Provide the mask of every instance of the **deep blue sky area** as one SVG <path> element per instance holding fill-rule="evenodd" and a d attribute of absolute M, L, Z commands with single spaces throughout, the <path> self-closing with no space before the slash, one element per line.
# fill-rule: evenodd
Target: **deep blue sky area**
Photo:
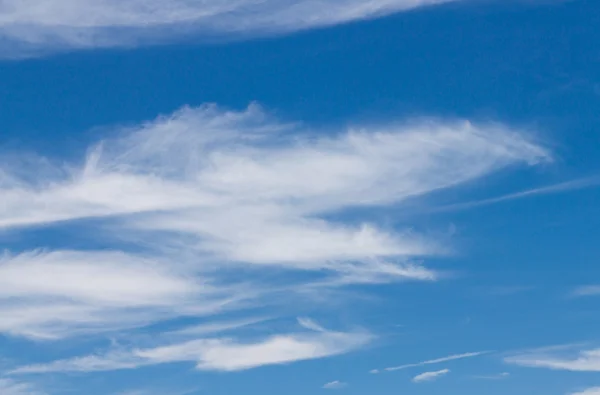
<path fill-rule="evenodd" d="M 600 395 L 600 86 L 600 3 L 596 0 L 548 1 L 455 1 L 326 26 L 311 26 L 275 34 L 242 34 L 234 40 L 207 41 L 200 33 L 183 40 L 166 38 L 162 44 L 79 48 L 65 43 L 25 58 L 0 57 L 0 247 L 6 251 L 0 263 L 0 395 L 160 395 L 315 394 L 330 391 L 351 395 Z M 421 163 L 418 143 L 398 168 L 361 190 L 351 185 L 318 201 L 291 193 L 276 201 L 263 197 L 300 179 L 304 185 L 318 185 L 322 178 L 309 166 L 306 174 L 292 173 L 320 155 L 302 157 L 307 163 L 285 163 L 296 151 L 257 150 L 225 147 L 219 153 L 239 152 L 241 165 L 223 176 L 229 184 L 211 180 L 194 189 L 187 169 L 176 175 L 165 170 L 179 159 L 165 143 L 139 162 L 149 170 L 129 167 L 135 147 L 104 165 L 105 179 L 92 172 L 70 178 L 50 166 L 50 162 L 81 166 L 89 147 L 132 126 L 161 124 L 154 120 L 188 106 L 193 110 L 209 102 L 239 113 L 256 101 L 273 119 L 298 123 L 298 133 L 308 130 L 319 138 L 335 140 L 348 127 L 394 131 L 429 118 L 448 126 L 467 119 L 476 125 L 498 124 L 534 139 L 552 158 L 532 167 L 521 166 L 530 158 L 521 152 L 502 155 L 509 145 L 463 158 L 464 146 L 444 151 L 446 142 L 424 134 L 421 140 L 441 147 L 426 160 L 447 160 L 448 165 L 425 170 L 407 181 L 396 175 Z M 444 254 L 353 253 L 354 248 L 371 248 L 361 234 L 328 245 L 330 226 L 353 228 L 364 221 L 399 237 L 416 234 L 446 245 Z M 160 283 L 140 268 L 154 258 L 162 265 L 149 271 L 187 281 L 210 272 L 223 292 L 203 300 L 171 295 L 171 283 Z M 404 268 L 423 265 L 439 275 L 434 281 L 388 280 L 385 270 L 370 279 L 372 262 L 390 261 Z M 396 178 L 418 191 L 380 205 L 342 204 L 372 190 L 393 190 Z M 212 314 L 194 310 L 238 290 L 256 280 L 261 298 L 245 300 Z M 447 186 L 427 184 L 435 174 L 457 165 L 465 173 L 485 162 L 485 156 L 497 155 L 480 177 L 465 177 Z M 13 38 L 20 25 L 46 32 L 44 21 L 4 22 L 0 11 L 0 39 Z M 314 227 L 324 238 L 306 241 L 300 227 L 290 245 L 276 237 L 296 226 Z M 264 180 L 275 173 L 253 173 L 258 162 L 288 170 L 271 184 Z M 170 332 L 192 324 L 206 326 L 194 337 Z M 217 191 L 221 200 L 208 212 L 198 201 Z M 272 216 L 244 218 L 247 209 L 266 210 L 274 206 Z M 384 148 L 368 160 L 377 162 L 373 174 L 386 166 Z M 309 286 L 307 282 L 329 271 L 343 273 L 335 284 L 335 274 Z M 264 346 L 271 339 L 298 340 L 306 343 Z M 91 251 L 120 251 L 124 255 L 94 258 Z M 103 270 L 118 271 L 131 264 L 134 271 L 112 277 Z M 141 278 L 117 292 L 109 284 L 129 284 L 137 275 Z M 194 202 L 176 203 L 192 189 Z M 213 329 L 225 322 L 239 322 L 228 329 Z M 235 123 L 243 140 L 245 122 Z M 314 150 L 329 156 L 325 143 Z M 208 169 L 220 169 L 219 155 Z M 205 168 L 193 180 L 205 182 Z M 75 258 L 59 251 L 81 251 Z M 263 229 L 261 221 L 281 227 Z M 245 234 L 257 235 L 247 246 Z M 250 358 L 247 368 L 235 365 Z M 241 326 L 248 317 L 260 319 Z M 292 283 L 302 291 L 290 292 Z"/>
<path fill-rule="evenodd" d="M 454 4 L 410 11 L 380 19 L 280 37 L 210 45 L 177 45 L 125 50 L 96 50 L 22 61 L 4 62 L 0 65 L 1 105 L 4 130 L 33 138 L 40 133 L 46 134 L 48 123 L 58 130 L 83 130 L 100 125 L 141 121 L 177 109 L 183 104 L 196 105 L 209 102 L 240 109 L 253 100 L 290 118 L 320 123 L 377 119 L 382 116 L 404 117 L 429 115 L 501 120 L 513 123 L 538 126 L 569 133 L 578 148 L 594 149 L 592 129 L 598 119 L 600 42 L 600 11 L 595 2 L 583 0 L 544 5 L 504 4 Z"/>

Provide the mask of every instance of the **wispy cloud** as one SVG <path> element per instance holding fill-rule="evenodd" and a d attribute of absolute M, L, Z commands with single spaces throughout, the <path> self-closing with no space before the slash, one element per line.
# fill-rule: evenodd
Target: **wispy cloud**
<path fill-rule="evenodd" d="M 118 252 L 35 251 L 16 255 L 4 255 L 0 260 L 0 322 L 0 332 L 42 339 L 60 338 L 79 333 L 140 326 L 157 320 L 182 315 L 209 315 L 221 311 L 227 303 L 243 292 L 218 288 L 199 277 L 194 278 L 155 257 L 150 258 Z"/>
<path fill-rule="evenodd" d="M 386 371 L 392 371 L 403 370 L 409 368 L 425 366 L 426 365 L 437 364 L 451 361 L 480 356 L 488 353 L 488 351 L 484 351 L 480 352 L 474 352 L 452 355 L 445 357 L 439 358 L 411 364 L 407 364 L 394 367 L 385 368 Z"/>
<path fill-rule="evenodd" d="M 78 225 L 79 236 L 93 241 L 100 236 L 108 248 L 73 250 L 69 240 L 58 241 L 62 248 L 5 253 L 0 260 L 0 333 L 39 339 L 62 339 L 81 334 L 99 335 L 111 330 L 139 328 L 187 317 L 202 323 L 184 328 L 152 329 L 156 342 L 142 347 L 116 347 L 101 354 L 21 368 L 20 372 L 113 370 L 179 361 L 195 363 L 199 369 L 229 371 L 336 355 L 361 348 L 374 336 L 364 331 L 329 331 L 308 318 L 299 321 L 305 333 L 280 333 L 257 339 L 239 333 L 262 318 L 239 318 L 252 308 L 252 315 L 272 316 L 259 309 L 286 302 L 286 314 L 301 314 L 291 307 L 312 303 L 311 296 L 354 284 L 373 284 L 398 281 L 435 281 L 440 274 L 415 260 L 445 253 L 449 247 L 429 235 L 328 214 L 350 212 L 357 207 L 388 207 L 482 178 L 497 170 L 552 160 L 548 152 L 527 135 L 496 124 L 430 121 L 327 131 L 317 136 L 301 124 L 277 121 L 255 104 L 243 111 L 227 111 L 213 105 L 184 109 L 135 127 L 114 132 L 117 137 L 101 141 L 72 162 L 41 157 L 23 166 L 0 157 L 0 227 L 5 233 L 26 228 Z M 467 357 L 463 355 L 444 358 L 440 362 Z M 237 319 L 217 317 L 235 312 Z"/>
<path fill-rule="evenodd" d="M 423 373 L 416 376 L 412 379 L 413 382 L 418 383 L 426 382 L 431 381 L 437 380 L 439 378 L 450 373 L 450 369 L 443 369 L 443 370 L 428 372 Z"/>
<path fill-rule="evenodd" d="M 588 285 L 584 286 L 581 286 L 576 288 L 572 293 L 572 295 L 577 297 L 592 296 L 596 296 L 600 295 L 600 285 Z"/>
<path fill-rule="evenodd" d="M 600 387 L 594 387 L 586 389 L 585 390 L 572 393 L 568 394 L 571 395 L 600 395 Z"/>
<path fill-rule="evenodd" d="M 339 389 L 347 387 L 347 383 L 339 381 L 336 380 L 325 384 L 323 386 L 324 389 Z"/>
<path fill-rule="evenodd" d="M 547 152 L 521 135 L 498 125 L 475 126 L 467 123 L 392 124 L 382 128 L 359 129 L 316 137 L 296 124 L 280 123 L 254 104 L 243 112 L 225 111 L 215 106 L 187 108 L 124 132 L 120 138 L 105 141 L 90 149 L 82 164 L 56 165 L 52 170 L 50 158 L 24 169 L 4 160 L 0 175 L 0 228 L 7 230 L 85 219 L 89 224 L 85 231 L 93 238 L 103 229 L 110 229 L 108 236 L 137 245 L 141 252 L 79 251 L 40 251 L 6 255 L 2 260 L 0 302 L 3 319 L 0 328 L 2 332 L 42 338 L 62 337 L 81 331 L 113 329 L 121 325 L 137 326 L 180 315 L 213 314 L 275 291 L 273 285 L 252 284 L 252 276 L 246 276 L 242 285 L 232 273 L 242 266 L 258 274 L 270 269 L 312 273 L 312 281 L 320 279 L 333 286 L 401 280 L 435 280 L 437 273 L 411 261 L 412 257 L 442 254 L 445 248 L 435 240 L 409 231 L 383 229 L 372 223 L 355 224 L 321 219 L 324 214 L 360 206 L 386 206 L 476 179 L 498 169 L 523 162 L 533 164 L 550 159 Z M 91 277 L 96 285 L 85 285 Z M 53 282 L 42 281 L 51 275 Z"/>
<path fill-rule="evenodd" d="M 454 0 L 288 0 L 284 1 L 274 0 L 257 1 L 251 0 L 206 0 L 202 1 L 176 0 L 167 1 L 146 0 L 3 0 L 0 16 L 0 37 L 6 42 L 0 50 L 5 56 L 38 53 L 43 50 L 140 45 L 188 36 L 206 39 L 255 35 L 271 35 L 377 17 L 418 7 L 448 2 Z"/>
<path fill-rule="evenodd" d="M 38 389 L 32 384 L 4 378 L 0 378 L 0 394 L 5 395 L 44 395 L 46 394 Z"/>
<path fill-rule="evenodd" d="M 101 355 L 91 355 L 72 359 L 55 361 L 48 364 L 24 366 L 13 370 L 14 374 L 79 371 L 85 372 L 132 369 L 143 366 L 180 362 L 192 362 L 196 364 L 197 369 L 215 371 L 239 371 L 266 365 L 286 364 L 291 362 L 321 358 L 342 354 L 362 347 L 371 341 L 374 336 L 366 332 L 342 332 L 326 331 L 322 331 L 271 336 L 261 341 L 253 342 L 239 342 L 230 338 L 205 338 L 157 346 L 153 348 L 124 350 L 113 350 Z"/>
<path fill-rule="evenodd" d="M 575 350 L 573 345 L 572 346 L 557 347 L 538 349 L 523 352 L 512 355 L 505 358 L 505 362 L 521 366 L 535 368 L 544 368 L 554 370 L 579 371 L 600 372 L 600 349 L 579 350 Z"/>
<path fill-rule="evenodd" d="M 222 333 L 236 330 L 267 321 L 267 318 L 257 317 L 259 318 L 251 318 L 225 322 L 220 322 L 208 321 L 210 322 L 189 326 L 168 332 L 166 332 L 166 335 L 173 336 L 201 336 L 218 333 Z"/>
<path fill-rule="evenodd" d="M 594 187 L 600 186 L 600 176 L 592 176 L 588 177 L 564 182 L 556 184 L 527 190 L 509 194 L 487 199 L 449 205 L 436 208 L 435 211 L 445 211 L 462 210 L 500 203 L 513 200 L 521 199 L 534 196 L 563 193 Z"/>

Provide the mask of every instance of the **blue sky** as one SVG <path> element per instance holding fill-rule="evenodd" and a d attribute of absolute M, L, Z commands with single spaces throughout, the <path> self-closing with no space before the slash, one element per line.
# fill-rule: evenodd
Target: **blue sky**
<path fill-rule="evenodd" d="M 269 0 L 264 1 L 10 0 L 0 4 L 0 308 L 0 395 L 132 395 L 327 394 L 600 395 L 600 278 L 599 209 L 600 193 L 600 6 L 597 1 Z"/>

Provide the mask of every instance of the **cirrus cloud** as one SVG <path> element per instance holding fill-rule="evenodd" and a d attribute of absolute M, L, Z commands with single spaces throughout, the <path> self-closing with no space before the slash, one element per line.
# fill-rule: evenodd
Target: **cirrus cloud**
<path fill-rule="evenodd" d="M 443 369 L 443 370 L 428 372 L 423 373 L 416 376 L 412 379 L 413 382 L 418 383 L 432 381 L 436 380 L 442 376 L 446 375 L 450 373 L 450 369 Z"/>
<path fill-rule="evenodd" d="M 22 374 L 77 371 L 86 372 L 130 369 L 152 365 L 181 362 L 194 362 L 198 370 L 217 371 L 240 371 L 267 365 L 275 365 L 339 355 L 359 348 L 370 342 L 374 336 L 366 332 L 336 332 L 323 329 L 316 332 L 308 332 L 273 336 L 259 341 L 251 342 L 240 342 L 230 338 L 203 338 L 157 346 L 152 348 L 110 351 L 103 355 L 92 355 L 66 360 L 59 360 L 47 364 L 24 366 L 14 370 L 12 374 Z"/>
<path fill-rule="evenodd" d="M 582 372 L 600 372 L 600 349 L 575 350 L 573 346 L 565 346 L 563 347 L 552 347 L 522 352 L 505 358 L 505 362 L 521 366 L 535 368 L 542 368 L 554 370 L 579 371 Z"/>
<path fill-rule="evenodd" d="M 78 237 L 91 241 L 102 240 L 103 248 L 74 249 L 69 238 L 54 240 L 55 248 L 7 252 L 0 261 L 0 333 L 54 341 L 82 334 L 101 336 L 110 331 L 146 327 L 183 318 L 204 321 L 186 328 L 148 329 L 161 341 L 150 346 L 112 349 L 103 354 L 25 367 L 19 371 L 94 370 L 133 368 L 150 364 L 189 361 L 200 369 L 230 371 L 336 355 L 364 347 L 374 335 L 364 331 L 329 331 L 309 319 L 300 319 L 300 325 L 311 333 L 287 333 L 261 338 L 212 336 L 219 332 L 237 330 L 263 319 L 237 319 L 219 324 L 217 316 L 285 303 L 290 315 L 289 307 L 312 303 L 311 297 L 356 284 L 373 284 L 403 281 L 436 281 L 441 275 L 423 262 L 427 257 L 446 254 L 452 247 L 430 235 L 416 233 L 407 223 L 392 227 L 350 215 L 358 209 L 400 209 L 409 201 L 475 181 L 494 172 L 518 166 L 532 166 L 551 160 L 549 152 L 525 133 L 497 124 L 473 124 L 462 121 L 423 121 L 327 131 L 317 134 L 303 124 L 277 121 L 256 104 L 242 111 L 225 110 L 213 104 L 179 111 L 133 127 L 115 130 L 114 137 L 97 142 L 78 158 L 60 159 L 40 156 L 23 167 L 11 159 L 0 158 L 0 229 L 5 233 L 16 232 L 26 238 L 28 229 L 76 226 Z"/>
<path fill-rule="evenodd" d="M 347 383 L 336 380 L 335 381 L 329 382 L 323 385 L 323 389 L 338 389 L 345 388 L 347 385 Z"/>
<path fill-rule="evenodd" d="M 23 382 L 19 382 L 11 379 L 6 379 L 0 378 L 0 393 L 3 395 L 45 395 L 45 393 L 41 391 L 36 388 L 32 384 Z"/>
<path fill-rule="evenodd" d="M 485 354 L 490 353 L 486 351 L 482 351 L 480 352 L 472 352 L 452 355 L 440 358 L 433 359 L 411 364 L 407 364 L 399 366 L 385 368 L 385 371 L 393 371 L 402 370 L 414 367 L 418 367 L 427 365 L 436 364 L 458 360 L 468 358 L 478 357 Z M 373 373 L 377 373 L 379 371 L 374 369 Z"/>
<path fill-rule="evenodd" d="M 578 392 L 572 393 L 569 395 L 600 395 L 600 387 L 592 387 Z"/>
<path fill-rule="evenodd" d="M 184 36 L 206 39 L 260 35 L 272 35 L 372 18 L 424 6 L 444 3 L 457 0 L 278 0 L 255 1 L 251 0 L 173 0 L 169 1 L 147 0 L 4 0 L 0 5 L 0 44 L 0 49 L 4 56 L 20 56 L 35 54 L 46 51 L 83 48 L 132 46 L 173 39 Z"/>

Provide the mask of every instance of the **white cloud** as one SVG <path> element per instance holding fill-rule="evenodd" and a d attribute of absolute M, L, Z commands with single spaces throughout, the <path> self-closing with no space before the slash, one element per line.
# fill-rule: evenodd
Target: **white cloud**
<path fill-rule="evenodd" d="M 84 372 L 129 369 L 150 365 L 180 362 L 194 362 L 199 370 L 220 371 L 239 371 L 266 365 L 274 365 L 327 357 L 342 354 L 362 347 L 370 342 L 374 336 L 365 332 L 344 332 L 323 331 L 319 332 L 278 335 L 254 342 L 240 342 L 227 338 L 203 338 L 144 349 L 120 350 L 113 350 L 104 355 L 93 355 L 66 360 L 60 360 L 47 364 L 26 366 L 16 369 L 12 373 L 38 373 L 79 371 Z"/>
<path fill-rule="evenodd" d="M 26 253 L 14 256 L 6 255 L 0 259 L 0 298 L 12 297 L 27 298 L 56 298 L 61 297 L 92 302 L 102 306 L 122 306 L 135 307 L 149 305 L 155 306 L 168 305 L 179 301 L 198 291 L 202 284 L 177 274 L 175 269 L 170 274 L 164 266 L 157 265 L 154 261 L 135 257 L 119 252 L 96 252 L 55 251 L 47 253 L 39 252 Z M 111 292 L 103 292 L 109 288 Z"/>
<path fill-rule="evenodd" d="M 0 183 L 3 207 L 0 211 L 0 226 L 6 228 L 77 219 L 143 213 L 147 215 L 131 223 L 139 228 L 205 234 L 214 240 L 203 245 L 212 252 L 242 260 L 259 262 L 321 260 L 340 255 L 339 249 L 349 250 L 343 254 L 349 259 L 370 255 L 417 255 L 430 253 L 435 245 L 412 234 L 390 234 L 368 225 L 357 228 L 340 227 L 327 222 L 311 220 L 310 216 L 356 206 L 386 205 L 469 181 L 506 166 L 521 162 L 533 164 L 548 159 L 548 153 L 516 133 L 496 125 L 473 126 L 466 123 L 397 125 L 367 130 L 356 130 L 327 137 L 311 138 L 303 130 L 271 120 L 256 105 L 243 112 L 224 112 L 212 105 L 195 109 L 185 108 L 169 117 L 162 117 L 131 132 L 124 138 L 105 142 L 90 152 L 85 164 L 78 169 L 75 165 L 57 172 L 62 178 L 30 180 L 39 169 L 33 168 L 24 181 L 13 168 L 2 169 L 4 176 Z M 286 138 L 283 133 L 295 132 L 298 138 Z M 245 225 L 240 229 L 231 225 L 234 220 Z M 251 226 L 261 219 L 259 230 Z"/>
<path fill-rule="evenodd" d="M 572 393 L 569 395 L 600 395 L 600 387 L 592 387 L 578 392 Z"/>
<path fill-rule="evenodd" d="M 347 385 L 347 383 L 336 380 L 331 382 L 330 382 L 323 385 L 323 388 L 326 389 L 338 389 L 345 388 Z"/>
<path fill-rule="evenodd" d="M 223 295 L 224 289 L 218 289 L 200 277 L 192 277 L 157 258 L 140 257 L 120 252 L 101 251 L 91 252 L 61 251 L 46 252 L 37 251 L 16 255 L 4 255 L 0 260 L 0 332 L 43 339 L 59 338 L 82 332 L 133 327 L 176 316 L 188 314 L 197 315 L 214 314 L 235 298 L 236 293 L 230 291 Z"/>
<path fill-rule="evenodd" d="M 446 375 L 451 372 L 450 371 L 449 369 L 438 370 L 440 371 L 427 372 L 423 373 L 416 376 L 412 379 L 413 382 L 418 383 L 432 381 L 436 380 L 442 376 Z"/>
<path fill-rule="evenodd" d="M 505 362 L 526 367 L 539 368 L 543 368 L 555 370 L 600 372 L 600 349 L 595 349 L 573 352 L 572 347 L 561 347 L 559 348 L 548 348 L 529 351 L 510 356 L 505 358 Z"/>
<path fill-rule="evenodd" d="M 474 180 L 496 170 L 522 163 L 533 165 L 550 159 L 547 152 L 521 134 L 498 125 L 427 121 L 313 135 L 307 127 L 275 121 L 256 104 L 241 112 L 226 111 L 212 105 L 185 109 L 121 132 L 121 136 L 93 146 L 81 163 L 56 164 L 50 159 L 31 160 L 24 167 L 7 160 L 0 160 L 0 227 L 6 231 L 85 219 L 81 237 L 112 239 L 129 242 L 142 252 L 54 251 L 7 255 L 0 262 L 0 307 L 2 332 L 43 338 L 62 337 L 82 331 L 114 329 L 120 325 L 137 326 L 181 315 L 209 314 L 278 291 L 286 291 L 313 281 L 321 287 L 406 280 L 435 280 L 439 274 L 413 261 L 418 257 L 444 253 L 446 247 L 436 240 L 411 231 L 383 228 L 374 223 L 326 220 L 323 216 L 358 207 L 385 207 Z M 286 284 L 256 284 L 251 274 L 267 270 L 280 271 L 312 273 L 311 280 L 286 276 Z M 235 271 L 247 270 L 243 285 L 236 281 Z"/>
<path fill-rule="evenodd" d="M 534 165 L 551 159 L 549 153 L 525 135 L 500 125 L 426 121 L 315 134 L 306 126 L 276 121 L 254 104 L 244 111 L 226 111 L 214 106 L 187 108 L 130 129 L 115 131 L 118 137 L 100 142 L 78 160 L 65 163 L 48 158 L 28 159 L 27 167 L 0 157 L 0 227 L 4 233 L 35 227 L 70 226 L 77 220 L 79 236 L 93 241 L 98 238 L 115 249 L 73 251 L 68 240 L 59 240 L 64 249 L 7 253 L 0 260 L 0 333 L 43 339 L 58 339 L 76 335 L 140 327 L 186 317 L 203 317 L 202 324 L 153 334 L 159 344 L 147 348 L 117 347 L 104 354 L 26 367 L 20 371 L 87 371 L 135 368 L 153 363 L 194 362 L 199 369 L 229 371 L 337 355 L 365 346 L 373 335 L 361 332 L 332 332 L 305 318 L 298 321 L 308 333 L 276 335 L 258 340 L 237 334 L 235 338 L 222 338 L 222 331 L 235 332 L 256 320 L 216 322 L 216 315 L 236 309 L 264 308 L 265 304 L 285 303 L 287 308 L 312 302 L 306 297 L 343 286 L 408 280 L 433 281 L 440 275 L 416 260 L 445 253 L 452 248 L 427 235 L 363 220 L 351 221 L 344 214 L 358 208 L 401 206 L 408 200 L 477 180 L 495 171 L 518 165 Z M 127 252 L 116 249 L 127 244 Z"/>
<path fill-rule="evenodd" d="M 401 370 L 414 367 L 418 367 L 432 364 L 436 364 L 462 359 L 476 357 L 489 353 L 486 351 L 482 352 L 474 352 L 452 355 L 449 356 L 425 361 L 411 364 L 407 364 L 399 366 L 385 368 L 386 371 L 394 371 Z"/>
<path fill-rule="evenodd" d="M 8 56 L 12 53 L 23 54 L 53 49 L 128 46 L 161 41 L 187 36 L 211 39 L 224 36 L 229 37 L 256 35 L 271 35 L 377 17 L 422 6 L 444 3 L 455 0 L 269 0 L 262 1 L 248 0 L 172 0 L 167 2 L 156 0 L 4 0 L 0 6 L 0 39 L 4 38 L 9 44 L 0 50 Z"/>
<path fill-rule="evenodd" d="M 43 395 L 45 394 L 36 388 L 32 384 L 28 383 L 21 382 L 10 379 L 6 379 L 0 378 L 0 394 L 5 395 Z"/>

